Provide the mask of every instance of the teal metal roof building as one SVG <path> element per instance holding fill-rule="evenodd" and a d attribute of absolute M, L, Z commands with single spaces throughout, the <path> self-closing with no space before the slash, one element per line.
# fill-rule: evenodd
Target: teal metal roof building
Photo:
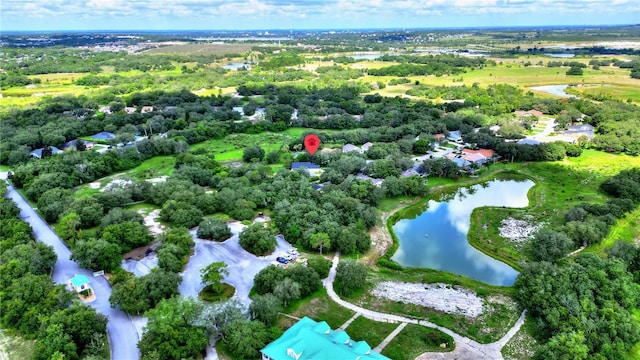
<path fill-rule="evenodd" d="M 271 343 L 261 350 L 263 360 L 369 360 L 390 360 L 390 359 L 372 350 L 368 343 L 364 341 L 354 342 L 344 330 L 333 331 L 325 321 L 317 322 L 306 316 L 284 332 L 282 336 Z"/>

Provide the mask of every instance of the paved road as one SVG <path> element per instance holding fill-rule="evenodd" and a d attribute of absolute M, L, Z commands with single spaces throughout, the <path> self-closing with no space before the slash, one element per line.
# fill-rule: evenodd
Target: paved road
<path fill-rule="evenodd" d="M 238 235 L 245 226 L 238 222 L 228 224 L 234 236 L 223 242 L 219 242 L 199 239 L 194 235 L 196 230 L 192 231 L 196 244 L 195 249 L 182 275 L 183 280 L 179 288 L 179 293 L 185 297 L 197 298 L 198 294 L 203 287 L 200 270 L 213 262 L 222 261 L 226 263 L 229 274 L 224 278 L 223 282 L 233 285 L 236 290 L 235 297 L 247 307 L 250 303 L 249 293 L 253 283 L 253 279 L 258 272 L 267 266 L 279 256 L 286 254 L 287 249 L 293 247 L 280 236 L 276 236 L 277 242 L 277 248 L 271 255 L 262 257 L 256 256 L 244 250 L 239 244 L 239 239 Z"/>
<path fill-rule="evenodd" d="M 337 265 L 339 261 L 339 254 L 336 254 L 333 259 L 333 263 L 329 275 L 323 282 L 331 299 L 340 305 L 358 313 L 365 317 L 376 321 L 396 323 L 410 323 L 429 327 L 437 329 L 449 335 L 454 339 L 456 346 L 454 351 L 447 353 L 427 353 L 420 355 L 417 359 L 423 360 L 430 359 L 455 359 L 459 360 L 498 359 L 503 359 L 500 350 L 515 334 L 524 322 L 525 316 L 525 312 L 523 312 L 517 322 L 507 333 L 504 337 L 496 342 L 488 344 L 481 344 L 473 340 L 460 335 L 447 328 L 435 324 L 425 320 L 420 320 L 392 314 L 388 314 L 366 309 L 345 301 L 340 298 L 334 291 L 333 284 L 335 278 Z"/>
<path fill-rule="evenodd" d="M 33 210 L 29 204 L 10 184 L 7 194 L 17 205 L 20 209 L 20 217 L 31 225 L 34 235 L 37 240 L 53 247 L 58 258 L 51 276 L 56 284 L 67 284 L 68 280 L 77 274 L 82 274 L 88 277 L 96 295 L 97 299 L 89 305 L 108 317 L 107 329 L 112 359 L 121 360 L 135 360 L 141 358 L 137 347 L 138 337 L 135 328 L 125 312 L 111 308 L 108 300 L 111 293 L 111 287 L 107 280 L 102 277 L 94 277 L 91 270 L 80 268 L 78 264 L 70 259 L 71 252 L 44 220 Z"/>

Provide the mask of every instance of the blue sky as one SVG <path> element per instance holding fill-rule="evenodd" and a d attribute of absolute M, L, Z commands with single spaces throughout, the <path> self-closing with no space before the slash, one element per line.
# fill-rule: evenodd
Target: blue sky
<path fill-rule="evenodd" d="M 323 0 L 90 0 L 1 0 L 0 5 L 0 30 L 6 31 L 25 30 L 150 30 L 183 29 L 188 30 L 263 29 L 335 29 L 358 28 L 402 28 L 421 27 L 426 28 L 508 26 L 630 24 L 640 23 L 640 0 Z"/>

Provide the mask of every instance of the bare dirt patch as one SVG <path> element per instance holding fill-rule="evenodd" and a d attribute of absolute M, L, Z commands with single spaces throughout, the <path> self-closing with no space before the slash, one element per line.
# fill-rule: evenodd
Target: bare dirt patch
<path fill-rule="evenodd" d="M 101 189 L 99 191 L 104 192 L 119 188 L 123 188 L 133 183 L 131 180 L 119 179 L 115 179 L 111 181 Z"/>
<path fill-rule="evenodd" d="M 154 236 L 158 235 L 164 232 L 165 228 L 161 223 L 156 220 L 159 216 L 160 210 L 158 209 L 152 211 L 147 214 L 141 209 L 137 212 L 143 216 L 144 216 L 144 224 Z"/>
<path fill-rule="evenodd" d="M 524 243 L 532 238 L 534 234 L 544 226 L 544 223 L 536 223 L 525 220 L 521 220 L 509 217 L 502 220 L 499 230 L 499 235 L 508 240 L 518 247 L 521 248 Z"/>
<path fill-rule="evenodd" d="M 145 180 L 153 184 L 164 182 L 166 182 L 168 178 L 168 176 L 161 176 L 159 177 L 154 178 L 150 179 Z"/>
<path fill-rule="evenodd" d="M 474 318 L 482 314 L 483 310 L 483 299 L 477 296 L 474 292 L 464 288 L 441 283 L 429 284 L 385 281 L 377 284 L 375 288 L 371 291 L 372 295 L 394 301 L 428 307 L 447 313 L 463 315 L 467 317 Z"/>
<path fill-rule="evenodd" d="M 375 266 L 376 261 L 387 252 L 389 248 L 393 245 L 393 239 L 387 228 L 387 222 L 389 217 L 414 202 L 415 201 L 408 202 L 402 201 L 399 206 L 391 211 L 382 213 L 381 218 L 381 224 L 374 227 L 368 232 L 371 238 L 371 249 L 362 257 L 362 261 L 371 266 Z"/>

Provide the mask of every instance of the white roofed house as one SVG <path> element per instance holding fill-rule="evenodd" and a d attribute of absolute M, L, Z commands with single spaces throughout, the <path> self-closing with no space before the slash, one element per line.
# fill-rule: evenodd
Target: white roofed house
<path fill-rule="evenodd" d="M 359 147 L 349 143 L 342 147 L 342 152 L 344 153 L 351 152 L 355 152 L 361 153 L 365 152 Z"/>
<path fill-rule="evenodd" d="M 586 136 L 590 139 L 593 139 L 595 135 L 594 132 L 594 128 L 592 125 L 588 124 L 577 124 L 575 125 L 567 126 L 567 130 L 564 131 L 564 134 L 567 135 L 574 136 L 572 137 Z"/>

